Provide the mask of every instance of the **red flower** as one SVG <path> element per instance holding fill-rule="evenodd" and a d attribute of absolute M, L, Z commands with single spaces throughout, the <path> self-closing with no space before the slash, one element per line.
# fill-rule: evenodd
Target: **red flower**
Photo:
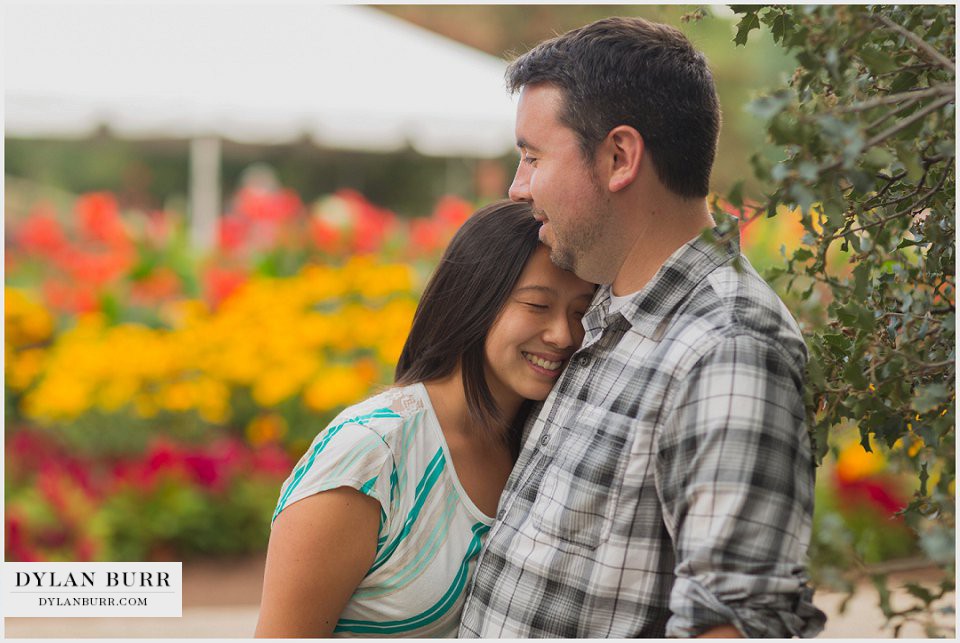
<path fill-rule="evenodd" d="M 395 226 L 396 215 L 390 211 L 376 207 L 355 190 L 344 189 L 336 192 L 335 196 L 345 201 L 349 206 L 353 222 L 353 252 L 362 254 L 375 252 L 381 244 L 389 229 Z"/>
<path fill-rule="evenodd" d="M 96 290 L 91 284 L 81 283 L 71 285 L 52 276 L 43 282 L 42 289 L 45 301 L 51 308 L 65 312 L 80 313 L 92 312 L 98 309 L 98 299 Z"/>
<path fill-rule="evenodd" d="M 434 208 L 433 218 L 446 226 L 455 230 L 459 228 L 472 214 L 472 206 L 466 201 L 454 196 L 443 196 Z"/>
<path fill-rule="evenodd" d="M 34 253 L 44 256 L 57 256 L 66 246 L 68 242 L 61 225 L 57 219 L 51 206 L 47 204 L 42 204 L 37 206 L 23 222 L 13 236 L 18 244 L 27 254 Z"/>
<path fill-rule="evenodd" d="M 868 507 L 880 512 L 886 517 L 891 517 L 909 504 L 901 495 L 893 482 L 882 476 L 877 476 L 848 481 L 842 479 L 835 475 L 837 489 L 840 502 L 851 509 L 863 508 Z"/>
<path fill-rule="evenodd" d="M 443 236 L 441 231 L 436 222 L 430 219 L 419 218 L 412 221 L 410 227 L 410 239 L 412 244 L 419 252 L 427 254 L 432 253 L 440 249 L 443 244 Z"/>
<path fill-rule="evenodd" d="M 5 518 L 5 539 L 6 559 L 10 561 L 23 562 L 32 562 L 41 560 L 34 548 L 28 543 L 23 522 L 21 518 L 8 509 Z"/>
<path fill-rule="evenodd" d="M 121 278 L 130 268 L 135 257 L 128 249 L 117 248 L 98 252 L 85 252 L 75 248 L 65 248 L 57 258 L 56 262 L 71 278 L 80 283 L 86 283 L 96 285 L 102 285 Z"/>
<path fill-rule="evenodd" d="M 121 220 L 116 199 L 112 194 L 105 192 L 84 194 L 76 200 L 75 209 L 81 235 L 87 240 L 100 242 L 108 244 L 125 244 L 129 241 L 128 236 Z"/>
<path fill-rule="evenodd" d="M 212 307 L 216 308 L 248 280 L 247 274 L 240 269 L 221 268 L 216 266 L 210 266 L 204 271 L 203 278 L 205 297 Z"/>
<path fill-rule="evenodd" d="M 286 189 L 274 192 L 252 187 L 244 187 L 239 190 L 235 198 L 235 204 L 234 211 L 243 218 L 260 222 L 280 223 L 294 218 L 303 208 L 303 204 L 298 194 L 292 190 Z"/>
<path fill-rule="evenodd" d="M 225 215 L 220 219 L 219 228 L 219 244 L 222 249 L 228 251 L 233 251 L 241 247 L 244 243 L 249 235 L 251 225 L 249 221 L 236 215 Z"/>
<path fill-rule="evenodd" d="M 286 477 L 294 463 L 286 452 L 276 443 L 270 443 L 262 446 L 253 452 L 253 461 L 252 466 L 254 471 L 260 473 L 273 477 Z"/>
<path fill-rule="evenodd" d="M 310 219 L 308 228 L 313 244 L 320 250 L 329 254 L 334 254 L 342 249 L 342 235 L 338 228 L 318 218 L 315 217 Z"/>
<path fill-rule="evenodd" d="M 222 481 L 222 469 L 217 460 L 209 454 L 201 452 L 185 454 L 183 460 L 185 466 L 195 482 L 206 488 L 216 488 L 221 486 Z"/>
<path fill-rule="evenodd" d="M 144 278 L 132 283 L 130 296 L 132 302 L 142 305 L 150 305 L 162 301 L 171 299 L 181 293 L 181 282 L 177 274 L 167 267 L 161 267 L 154 270 L 151 274 Z"/>

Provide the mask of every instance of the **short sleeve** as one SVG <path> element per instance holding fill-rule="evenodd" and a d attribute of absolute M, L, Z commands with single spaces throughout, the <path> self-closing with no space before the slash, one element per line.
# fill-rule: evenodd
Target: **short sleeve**
<path fill-rule="evenodd" d="M 381 529 L 385 528 L 390 513 L 391 491 L 391 479 L 394 475 L 394 460 L 390 449 L 379 433 L 358 422 L 348 419 L 329 427 L 319 434 L 283 485 L 272 521 L 286 508 L 297 501 L 323 491 L 345 486 L 356 489 L 362 493 L 377 500 L 381 506 Z"/>

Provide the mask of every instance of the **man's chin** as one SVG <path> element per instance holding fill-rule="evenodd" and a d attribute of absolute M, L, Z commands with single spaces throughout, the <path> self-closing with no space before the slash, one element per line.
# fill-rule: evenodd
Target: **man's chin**
<path fill-rule="evenodd" d="M 574 270 L 574 258 L 572 253 L 556 246 L 555 244 L 551 246 L 551 245 L 545 243 L 550 249 L 549 258 L 554 265 L 561 269 L 573 272 Z"/>

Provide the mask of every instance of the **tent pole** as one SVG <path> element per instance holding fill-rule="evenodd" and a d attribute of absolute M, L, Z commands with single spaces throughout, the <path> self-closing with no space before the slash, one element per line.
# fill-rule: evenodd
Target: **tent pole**
<path fill-rule="evenodd" d="M 221 204 L 220 183 L 221 143 L 218 137 L 199 137 L 191 140 L 190 145 L 190 242 L 194 250 L 203 252 L 211 250 L 216 245 L 218 224 Z"/>

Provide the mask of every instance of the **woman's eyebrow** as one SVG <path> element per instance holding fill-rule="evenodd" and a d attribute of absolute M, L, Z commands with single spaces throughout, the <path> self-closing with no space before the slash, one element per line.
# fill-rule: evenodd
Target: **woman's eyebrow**
<path fill-rule="evenodd" d="M 544 293 L 549 295 L 556 296 L 557 292 L 553 289 L 549 287 L 541 285 L 529 285 L 517 287 L 515 290 L 516 293 L 527 291 L 536 291 Z"/>

